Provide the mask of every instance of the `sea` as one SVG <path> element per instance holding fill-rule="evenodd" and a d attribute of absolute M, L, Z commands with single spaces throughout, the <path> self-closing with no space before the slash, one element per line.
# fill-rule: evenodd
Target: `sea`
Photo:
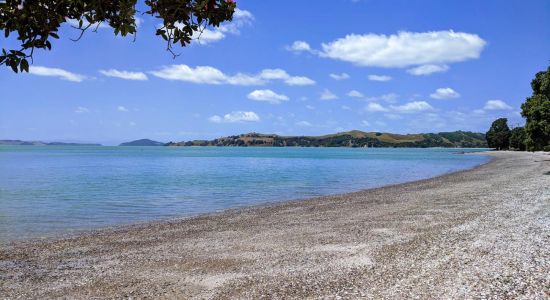
<path fill-rule="evenodd" d="M 186 217 L 228 209 L 349 192 L 424 179 L 477 166 L 488 161 L 489 157 L 478 155 L 464 155 L 464 152 L 479 152 L 487 149 L 399 148 L 301 148 L 223 147 L 128 147 L 86 146 L 0 146 L 0 243 L 19 240 L 49 238 L 118 225 Z"/>

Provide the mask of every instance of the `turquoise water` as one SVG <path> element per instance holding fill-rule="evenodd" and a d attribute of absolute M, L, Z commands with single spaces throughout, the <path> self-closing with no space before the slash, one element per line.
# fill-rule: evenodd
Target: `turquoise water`
<path fill-rule="evenodd" d="M 186 216 L 243 206 L 345 192 L 426 178 L 479 165 L 487 160 L 485 156 L 459 155 L 455 149 L 321 148 L 291 148 L 141 147 L 126 147 L 0 146 L 0 241 L 30 238 L 37 238 L 119 224 Z M 477 152 L 483 149 L 470 149 Z"/>

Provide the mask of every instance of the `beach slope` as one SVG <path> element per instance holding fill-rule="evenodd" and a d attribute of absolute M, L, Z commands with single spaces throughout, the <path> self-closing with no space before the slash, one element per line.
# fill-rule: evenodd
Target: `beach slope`
<path fill-rule="evenodd" d="M 449 298 L 550 298 L 550 156 L 538 153 L 492 152 L 493 161 L 477 168 L 426 180 L 352 193 L 291 202 L 264 207 L 234 210 L 182 220 L 121 227 L 57 240 L 19 242 L 0 248 L 0 294 L 2 298 L 112 298 L 116 297 L 193 298 L 331 298 L 339 296 L 343 298 Z"/>

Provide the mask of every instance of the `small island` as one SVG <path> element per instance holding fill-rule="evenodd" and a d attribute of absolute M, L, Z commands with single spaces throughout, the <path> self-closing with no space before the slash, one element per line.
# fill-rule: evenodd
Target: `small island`
<path fill-rule="evenodd" d="M 164 143 L 148 139 L 138 139 L 140 140 L 136 140 L 129 142 L 122 143 L 118 146 L 163 146 L 166 144 Z"/>

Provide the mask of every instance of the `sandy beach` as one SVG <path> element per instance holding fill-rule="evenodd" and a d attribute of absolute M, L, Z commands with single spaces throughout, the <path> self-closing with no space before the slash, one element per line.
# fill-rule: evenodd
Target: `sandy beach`
<path fill-rule="evenodd" d="M 506 298 L 549 299 L 550 292 L 550 155 L 539 153 L 491 152 L 492 161 L 477 168 L 426 180 L 345 194 L 259 207 L 234 210 L 179 220 L 118 227 L 60 239 L 16 242 L 0 248 L 0 298 L 16 299 L 73 298 L 193 298 L 204 299 L 314 298 L 425 299 Z"/>

